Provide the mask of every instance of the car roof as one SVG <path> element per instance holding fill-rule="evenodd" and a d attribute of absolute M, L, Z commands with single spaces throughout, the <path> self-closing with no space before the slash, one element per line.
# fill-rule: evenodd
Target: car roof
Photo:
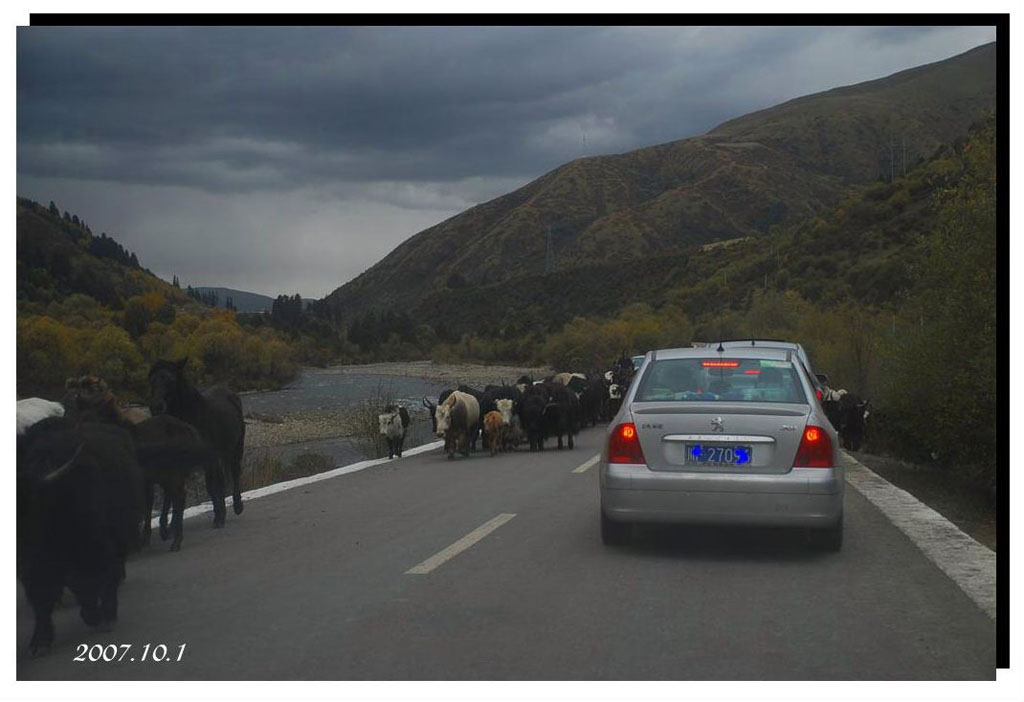
<path fill-rule="evenodd" d="M 748 346 L 756 348 L 759 345 L 768 347 L 798 349 L 802 349 L 801 343 L 772 339 L 731 339 L 729 340 L 723 340 L 716 342 L 726 348 L 733 348 L 741 346 Z M 714 346 L 716 345 L 713 341 L 709 346 Z"/>
<path fill-rule="evenodd" d="M 790 360 L 791 350 L 774 347 L 730 347 L 727 352 L 717 353 L 716 347 L 708 346 L 696 348 L 679 348 L 658 350 L 652 352 L 652 361 L 662 360 L 692 358 L 706 358 L 718 355 L 734 358 L 751 358 L 773 360 Z"/>

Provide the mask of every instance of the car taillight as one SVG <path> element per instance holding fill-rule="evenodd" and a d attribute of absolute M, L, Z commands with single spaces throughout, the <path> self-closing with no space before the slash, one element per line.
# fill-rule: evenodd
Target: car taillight
<path fill-rule="evenodd" d="M 635 425 L 630 422 L 617 425 L 611 435 L 609 441 L 608 459 L 609 463 L 630 464 L 646 464 Z"/>
<path fill-rule="evenodd" d="M 794 461 L 793 467 L 821 467 L 825 468 L 833 466 L 832 443 L 828 434 L 823 428 L 812 425 L 806 425 Z"/>
<path fill-rule="evenodd" d="M 823 398 L 823 393 L 821 389 L 816 389 L 815 393 L 818 400 L 821 401 Z"/>

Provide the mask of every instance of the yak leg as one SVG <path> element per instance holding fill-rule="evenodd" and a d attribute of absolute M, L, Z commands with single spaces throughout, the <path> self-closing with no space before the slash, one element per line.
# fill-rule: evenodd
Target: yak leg
<path fill-rule="evenodd" d="M 239 439 L 229 460 L 233 484 L 232 502 L 233 506 L 233 510 L 236 515 L 240 515 L 244 508 L 240 489 L 241 475 L 241 464 L 244 446 L 244 424 L 243 426 L 243 434 Z"/>
<path fill-rule="evenodd" d="M 123 566 L 123 558 L 120 563 L 111 565 L 103 574 L 99 589 L 99 607 L 101 619 L 101 624 L 111 625 L 117 621 L 118 599 L 118 591 L 120 583 L 119 571 Z"/>
<path fill-rule="evenodd" d="M 31 655 L 45 654 L 51 647 L 54 637 L 54 627 L 52 619 L 52 614 L 56 602 L 63 588 L 58 573 L 46 567 L 46 572 L 40 577 L 33 578 L 30 586 L 25 586 L 26 594 L 33 608 L 35 624 L 32 636 L 29 643 L 29 650 Z"/>
<path fill-rule="evenodd" d="M 223 528 L 226 517 L 226 507 L 224 491 L 224 477 L 222 461 L 218 460 L 207 464 L 205 471 L 206 488 L 213 505 L 214 513 L 213 528 Z"/>
<path fill-rule="evenodd" d="M 74 589 L 80 608 L 80 616 L 84 623 L 91 627 L 97 627 L 102 621 L 102 613 L 99 605 L 100 593 L 100 580 L 104 571 L 100 570 L 87 573 L 78 581 Z M 120 573 L 115 570 L 115 581 L 119 583 Z M 108 554 L 102 554 L 101 559 L 109 558 Z"/>
<path fill-rule="evenodd" d="M 152 514 L 154 499 L 154 494 L 155 486 L 153 482 L 147 479 L 145 485 L 145 515 L 142 530 L 141 542 L 143 546 L 148 546 L 151 539 L 151 530 Z"/>
<path fill-rule="evenodd" d="M 169 537 L 168 526 L 168 516 L 171 506 L 171 496 L 168 490 L 164 486 L 163 491 L 163 497 L 159 522 L 159 535 L 161 540 L 166 541 Z"/>
<path fill-rule="evenodd" d="M 172 493 L 173 501 L 173 514 L 170 531 L 175 535 L 169 550 L 176 551 L 180 550 L 183 537 L 183 514 L 185 507 L 186 494 L 184 476 L 180 476 L 180 480 L 175 485 Z"/>

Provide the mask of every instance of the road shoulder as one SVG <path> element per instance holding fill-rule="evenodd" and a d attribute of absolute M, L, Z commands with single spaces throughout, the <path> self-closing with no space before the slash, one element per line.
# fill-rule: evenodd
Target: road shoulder
<path fill-rule="evenodd" d="M 984 611 L 994 620 L 996 613 L 996 554 L 961 530 L 950 521 L 906 491 L 892 485 L 844 451 L 841 453 L 846 472 L 846 480 L 871 502 L 933 562 L 945 573 Z"/>

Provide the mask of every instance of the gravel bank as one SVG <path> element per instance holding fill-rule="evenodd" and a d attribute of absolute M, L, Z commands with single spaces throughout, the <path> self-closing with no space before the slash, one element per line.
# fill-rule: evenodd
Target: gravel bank
<path fill-rule="evenodd" d="M 355 435 L 355 410 L 323 410 L 294 412 L 271 417 L 256 415 L 246 416 L 246 448 L 263 448 L 292 443 Z M 523 373 L 538 378 L 551 373 L 549 368 L 539 367 L 489 366 L 474 364 L 438 364 L 431 361 L 397 362 L 342 366 L 331 369 L 345 373 L 368 375 L 415 377 L 446 382 L 454 386 L 463 383 L 482 388 L 486 384 L 514 383 Z M 427 411 L 419 407 L 409 407 L 414 419 L 427 419 Z"/>
<path fill-rule="evenodd" d="M 441 364 L 430 361 L 415 361 L 413 362 L 396 362 L 341 366 L 335 368 L 346 373 L 393 376 L 417 377 L 432 380 L 451 381 L 454 386 L 461 383 L 481 387 L 487 384 L 513 383 L 523 374 L 538 378 L 554 372 L 548 367 L 535 367 L 469 364 Z"/>

